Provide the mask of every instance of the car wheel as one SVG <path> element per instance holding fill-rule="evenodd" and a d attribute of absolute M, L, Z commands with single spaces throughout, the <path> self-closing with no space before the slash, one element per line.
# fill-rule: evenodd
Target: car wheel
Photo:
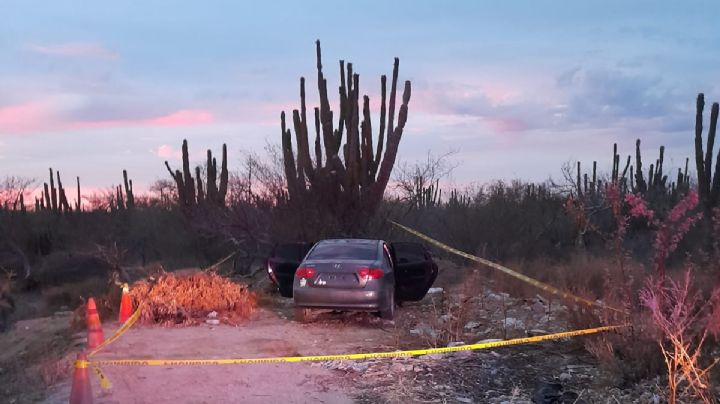
<path fill-rule="evenodd" d="M 306 323 L 310 322 L 311 309 L 300 307 L 295 307 L 295 313 L 294 317 L 296 321 L 302 323 Z"/>
<path fill-rule="evenodd" d="M 394 316 L 395 309 L 395 305 L 394 292 L 391 292 L 389 296 L 389 302 L 388 306 L 385 310 L 381 310 L 379 313 L 381 318 L 387 320 L 393 320 Z"/>

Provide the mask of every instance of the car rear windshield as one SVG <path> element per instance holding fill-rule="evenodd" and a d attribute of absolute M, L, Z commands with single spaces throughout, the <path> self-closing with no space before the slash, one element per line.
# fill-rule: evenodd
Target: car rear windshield
<path fill-rule="evenodd" d="M 317 260 L 347 259 L 356 260 L 377 260 L 377 246 L 374 244 L 348 244 L 326 243 L 317 245 L 311 252 L 307 258 Z"/>

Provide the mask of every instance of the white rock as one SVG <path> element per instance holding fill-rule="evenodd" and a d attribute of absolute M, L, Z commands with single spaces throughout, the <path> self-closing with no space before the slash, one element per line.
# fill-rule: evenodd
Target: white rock
<path fill-rule="evenodd" d="M 443 293 L 444 289 L 439 287 L 435 287 L 428 289 L 427 295 L 428 294 L 434 294 Z"/>
<path fill-rule="evenodd" d="M 490 339 L 484 339 L 477 342 L 477 344 L 502 341 L 502 339 L 492 338 Z"/>
<path fill-rule="evenodd" d="M 217 318 L 218 314 L 216 311 L 210 311 L 212 312 L 208 313 L 207 318 L 212 319 L 213 319 Z"/>
<path fill-rule="evenodd" d="M 411 334 L 416 335 L 427 335 L 433 337 L 433 338 L 437 336 L 437 332 L 430 326 L 426 324 L 419 324 L 414 328 L 409 331 Z"/>
<path fill-rule="evenodd" d="M 459 402 L 466 403 L 473 403 L 473 400 L 471 398 L 459 397 L 455 397 L 455 400 Z"/>
<path fill-rule="evenodd" d="M 220 320 L 216 319 L 207 319 L 206 322 L 207 324 L 214 325 L 218 325 L 220 324 Z"/>
<path fill-rule="evenodd" d="M 443 355 L 441 354 L 425 354 L 427 355 L 423 355 L 419 356 L 419 358 L 424 359 L 438 360 L 443 358 Z"/>
<path fill-rule="evenodd" d="M 480 322 L 476 321 L 469 321 L 469 322 L 465 324 L 464 329 L 471 330 L 476 328 L 480 326 L 481 324 Z"/>
<path fill-rule="evenodd" d="M 559 380 L 562 381 L 567 381 L 571 379 L 573 377 L 568 373 L 561 373 L 559 376 Z"/>
<path fill-rule="evenodd" d="M 369 368 L 369 364 L 364 362 L 355 362 L 351 364 L 350 363 L 350 368 L 356 372 L 364 372 Z"/>
<path fill-rule="evenodd" d="M 459 346 L 466 345 L 465 342 L 459 341 L 455 341 L 457 342 L 452 342 L 448 343 L 447 347 L 454 347 Z"/>
<path fill-rule="evenodd" d="M 525 327 L 525 325 L 522 320 L 517 319 L 512 317 L 509 317 L 503 320 L 503 322 L 505 327 L 512 328 L 517 328 L 521 329 Z"/>

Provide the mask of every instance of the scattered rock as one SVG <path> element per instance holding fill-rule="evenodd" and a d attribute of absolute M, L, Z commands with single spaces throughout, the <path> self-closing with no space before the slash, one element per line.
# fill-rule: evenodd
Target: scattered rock
<path fill-rule="evenodd" d="M 469 321 L 469 322 L 465 324 L 464 329 L 471 330 L 477 328 L 481 325 L 481 323 L 477 321 Z"/>
<path fill-rule="evenodd" d="M 437 336 L 437 332 L 430 326 L 426 324 L 419 324 L 414 328 L 409 331 L 410 333 L 411 334 L 420 336 L 425 335 L 435 338 Z"/>
<path fill-rule="evenodd" d="M 535 389 L 533 393 L 532 398 L 534 404 L 548 404 L 557 403 L 562 395 L 563 386 L 558 383 L 549 383 L 541 382 Z"/>
<path fill-rule="evenodd" d="M 502 321 L 505 327 L 511 328 L 515 328 L 520 329 L 525 328 L 525 325 L 523 321 L 512 317 L 507 317 L 509 318 L 506 318 Z"/>
<path fill-rule="evenodd" d="M 457 402 L 468 403 L 473 403 L 473 401 L 471 398 L 461 397 L 455 397 L 455 399 Z"/>
<path fill-rule="evenodd" d="M 57 311 L 52 315 L 55 317 L 69 317 L 73 315 L 73 312 L 71 311 Z"/>
<path fill-rule="evenodd" d="M 443 358 L 443 354 L 425 354 L 427 355 L 422 355 L 418 357 L 422 359 L 438 360 Z"/>

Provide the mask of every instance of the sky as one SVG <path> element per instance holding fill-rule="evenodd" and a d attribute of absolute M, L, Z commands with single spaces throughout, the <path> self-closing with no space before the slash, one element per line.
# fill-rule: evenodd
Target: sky
<path fill-rule="evenodd" d="M 696 93 L 705 92 L 707 107 L 720 98 L 720 27 L 714 2 L 607 1 L 380 1 L 346 2 L 315 1 L 213 2 L 137 1 L 108 2 L 4 0 L 0 20 L 0 176 L 17 175 L 46 181 L 48 167 L 59 170 L 68 185 L 79 175 L 85 189 L 102 190 L 120 182 L 125 168 L 139 190 L 147 190 L 157 179 L 170 179 L 163 162 L 179 168 L 182 139 L 188 139 L 192 164 L 201 164 L 208 148 L 220 153 L 222 143 L 227 143 L 230 170 L 239 170 L 244 152 L 261 152 L 267 143 L 280 143 L 280 112 L 299 108 L 299 77 L 306 76 L 310 106 L 317 105 L 314 40 L 321 39 L 325 72 L 332 95 L 337 93 L 339 59 L 350 61 L 360 76 L 361 93 L 370 96 L 375 129 L 378 124 L 380 75 L 392 73 L 393 57 L 400 57 L 400 81 L 412 81 L 409 116 L 397 159 L 410 165 L 428 155 L 452 152 L 453 182 L 458 185 L 517 179 L 536 181 L 559 177 L 563 162 L 579 160 L 589 167 L 595 159 L 603 170 L 610 171 L 613 142 L 618 142 L 622 156 L 633 152 L 635 139 L 641 138 L 647 167 L 661 145 L 666 145 L 666 165 L 678 167 L 692 154 Z"/>

